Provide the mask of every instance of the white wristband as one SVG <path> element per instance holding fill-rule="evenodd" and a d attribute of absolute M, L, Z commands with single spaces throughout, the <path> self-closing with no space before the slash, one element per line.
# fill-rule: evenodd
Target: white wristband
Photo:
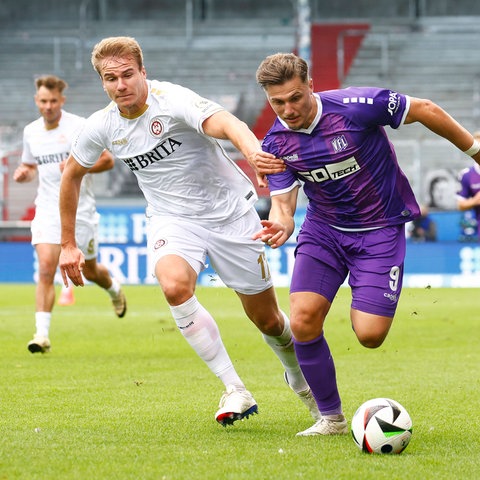
<path fill-rule="evenodd" d="M 467 155 L 472 156 L 473 156 L 477 154 L 480 150 L 480 141 L 476 139 L 474 139 L 472 146 L 467 150 L 463 152 Z"/>

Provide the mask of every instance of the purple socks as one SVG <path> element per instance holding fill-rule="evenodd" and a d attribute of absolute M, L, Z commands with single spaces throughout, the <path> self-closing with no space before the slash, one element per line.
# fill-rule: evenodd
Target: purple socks
<path fill-rule="evenodd" d="M 334 415 L 342 413 L 341 402 L 336 381 L 336 374 L 334 362 L 327 343 L 323 334 L 311 341 L 305 342 L 301 342 L 294 340 L 294 345 L 299 364 L 317 402 L 320 412 L 324 415 Z"/>

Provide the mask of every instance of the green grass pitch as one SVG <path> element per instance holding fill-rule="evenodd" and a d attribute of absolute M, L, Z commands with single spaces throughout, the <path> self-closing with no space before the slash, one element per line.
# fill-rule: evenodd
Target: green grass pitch
<path fill-rule="evenodd" d="M 235 366 L 259 404 L 259 415 L 224 429 L 213 420 L 223 387 L 191 350 L 177 330 L 158 286 L 126 286 L 129 310 L 124 319 L 115 318 L 106 294 L 94 286 L 75 289 L 76 304 L 68 307 L 55 306 L 51 330 L 52 351 L 46 355 L 28 353 L 26 346 L 34 331 L 34 285 L 0 285 L 0 479 L 93 479 L 97 480 L 270 479 L 422 479 L 479 478 L 480 467 L 479 412 L 480 321 L 477 289 L 404 289 L 391 333 L 382 347 L 370 351 L 359 345 L 349 325 L 350 290 L 341 288 L 326 324 L 326 333 L 335 361 L 344 410 L 349 420 L 358 406 L 370 398 L 386 396 L 397 400 L 407 408 L 414 422 L 412 441 L 402 455 L 390 456 L 362 454 L 349 435 L 340 437 L 295 437 L 295 433 L 313 424 L 306 409 L 283 382 L 281 364 L 246 318 L 234 293 L 224 288 L 199 288 L 197 296 L 215 317 Z M 277 289 L 281 305 L 288 312 L 288 290 Z"/>

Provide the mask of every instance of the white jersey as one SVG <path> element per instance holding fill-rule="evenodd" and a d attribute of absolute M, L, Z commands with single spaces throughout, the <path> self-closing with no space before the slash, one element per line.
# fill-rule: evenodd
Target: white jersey
<path fill-rule="evenodd" d="M 115 157 L 121 159 L 135 175 L 147 202 L 147 215 L 175 216 L 202 225 L 215 225 L 228 223 L 242 216 L 257 200 L 255 189 L 248 178 L 226 153 L 217 141 L 203 133 L 202 125 L 205 119 L 217 112 L 223 110 L 221 106 L 200 96 L 188 89 L 171 83 L 147 80 L 149 91 L 146 110 L 132 118 L 121 115 L 115 103 L 91 115 L 72 147 L 72 154 L 82 166 L 91 167 L 103 149 L 109 149 Z"/>
<path fill-rule="evenodd" d="M 59 202 L 59 195 L 61 178 L 60 163 L 68 158 L 73 140 L 77 132 L 84 123 L 86 119 L 62 110 L 61 118 L 57 127 L 50 130 L 46 129 L 43 116 L 24 127 L 23 142 L 22 163 L 37 166 L 39 181 L 38 190 L 35 200 L 36 210 L 35 217 L 46 217 L 50 219 L 53 215 L 60 225 Z M 98 221 L 93 190 L 93 180 L 91 175 L 86 175 L 82 183 L 77 214 L 77 222 L 90 223 Z"/>

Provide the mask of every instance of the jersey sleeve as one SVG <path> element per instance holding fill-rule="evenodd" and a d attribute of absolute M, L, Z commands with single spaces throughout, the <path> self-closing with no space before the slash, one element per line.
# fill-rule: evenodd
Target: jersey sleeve
<path fill-rule="evenodd" d="M 21 163 L 27 164 L 30 165 L 35 165 L 36 161 L 31 151 L 30 143 L 28 140 L 28 133 L 27 126 L 24 130 L 23 135 L 23 145 L 22 150 Z"/>
<path fill-rule="evenodd" d="M 287 169 L 283 172 L 267 175 L 269 189 L 271 196 L 277 195 L 288 192 L 296 186 L 301 186 L 300 182 L 292 170 L 287 165 Z M 273 137 L 268 135 L 268 133 L 262 144 L 262 150 L 268 153 L 270 153 L 278 157 L 279 153 L 274 141 Z"/>
<path fill-rule="evenodd" d="M 78 130 L 72 144 L 71 153 L 78 163 L 86 168 L 91 168 L 96 162 L 103 151 L 103 150 L 107 149 L 107 146 L 99 134 L 100 128 L 96 128 L 97 119 L 94 113 L 85 124 L 83 124 Z"/>
<path fill-rule="evenodd" d="M 348 114 L 356 123 L 368 126 L 389 126 L 394 129 L 396 129 L 403 124 L 410 108 L 410 98 L 406 95 L 400 93 L 393 90 L 370 87 L 350 87 L 345 89 L 336 91 L 335 95 L 340 95 L 339 101 L 348 109 Z"/>
<path fill-rule="evenodd" d="M 300 182 L 293 173 L 292 171 L 287 168 L 287 170 L 283 172 L 275 174 L 267 175 L 268 183 L 269 188 L 271 196 L 279 195 L 290 191 L 297 186 L 301 186 Z"/>
<path fill-rule="evenodd" d="M 170 106 L 172 116 L 178 120 L 183 121 L 188 125 L 199 133 L 203 134 L 203 122 L 212 115 L 217 112 L 224 110 L 222 106 L 215 102 L 201 96 L 186 87 L 171 84 Z"/>

